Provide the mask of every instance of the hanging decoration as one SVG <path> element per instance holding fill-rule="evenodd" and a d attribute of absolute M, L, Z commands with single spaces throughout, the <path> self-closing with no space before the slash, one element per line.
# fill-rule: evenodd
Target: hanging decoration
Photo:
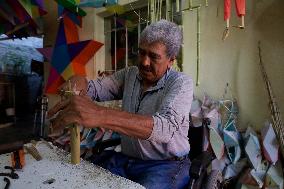
<path fill-rule="evenodd" d="M 117 4 L 117 0 L 81 0 L 79 4 L 80 7 L 93 7 L 95 8 L 106 7 L 108 6 Z"/>
<path fill-rule="evenodd" d="M 72 21 L 73 22 L 81 28 L 82 26 L 82 16 L 75 14 L 67 10 L 62 6 L 58 4 L 58 19 L 61 19 L 65 17 L 69 17 Z"/>
<path fill-rule="evenodd" d="M 125 7 L 118 4 L 116 5 L 106 6 L 106 10 L 111 13 L 116 15 L 120 15 L 126 12 L 125 8 L 123 8 Z"/>
<path fill-rule="evenodd" d="M 223 33 L 222 40 L 224 41 L 229 35 L 230 20 L 231 10 L 231 0 L 224 0 L 224 19 L 226 22 L 226 27 Z M 245 27 L 244 19 L 245 13 L 245 0 L 235 0 L 236 10 L 237 15 L 240 19 L 240 24 L 237 26 L 232 26 L 240 29 L 244 29 Z"/>
<path fill-rule="evenodd" d="M 126 28 L 127 26 L 127 28 L 131 33 L 135 28 L 136 24 L 131 21 L 131 19 L 116 18 L 116 22 L 117 28 L 124 27 Z"/>
<path fill-rule="evenodd" d="M 77 2 L 79 1 L 71 0 L 55 0 L 58 4 L 62 6 L 67 10 L 68 10 L 73 13 L 80 16 L 86 16 L 87 13 L 77 5 Z"/>
<path fill-rule="evenodd" d="M 20 38 L 27 37 L 33 35 L 37 35 L 42 33 L 42 24 L 41 17 L 48 13 L 44 9 L 42 0 L 2 0 L 0 4 L 0 34 L 5 34 L 11 38 Z"/>
<path fill-rule="evenodd" d="M 73 17 L 71 12 L 65 9 L 61 12 L 65 12 L 65 15 L 71 15 L 61 17 L 59 25 L 55 44 L 53 48 L 38 49 L 39 53 L 40 52 L 50 61 L 51 65 L 50 74 L 46 86 L 46 93 L 56 93 L 59 86 L 64 83 L 67 79 L 73 75 L 86 75 L 85 66 L 86 64 L 100 48 L 103 44 L 96 41 L 92 40 L 79 41 L 78 30 L 76 24 L 72 19 Z"/>

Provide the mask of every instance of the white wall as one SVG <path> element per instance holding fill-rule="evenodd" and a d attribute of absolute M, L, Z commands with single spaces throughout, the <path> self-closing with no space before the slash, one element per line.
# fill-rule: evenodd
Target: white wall
<path fill-rule="evenodd" d="M 209 7 L 202 7 L 201 12 L 201 49 L 200 80 L 201 84 L 195 88 L 195 94 L 202 98 L 204 91 L 215 98 L 220 98 L 223 94 L 227 82 L 232 88 L 233 94 L 237 99 L 239 105 L 240 119 L 239 128 L 245 128 L 249 122 L 257 129 L 261 128 L 265 120 L 270 117 L 268 105 L 268 97 L 259 67 L 258 48 L 258 41 L 261 40 L 263 62 L 272 85 L 273 90 L 281 110 L 284 111 L 284 89 L 282 86 L 284 79 L 284 66 L 283 62 L 284 56 L 284 2 L 281 0 L 253 0 L 247 1 L 246 28 L 242 30 L 231 27 L 229 37 L 223 42 L 221 39 L 225 24 L 223 20 L 223 3 L 218 5 L 217 1 L 209 1 Z M 196 11 L 184 11 L 184 71 L 192 76 L 195 81 L 196 77 Z M 237 25 L 239 21 L 236 19 L 234 2 L 232 0 L 232 14 L 231 25 Z"/>

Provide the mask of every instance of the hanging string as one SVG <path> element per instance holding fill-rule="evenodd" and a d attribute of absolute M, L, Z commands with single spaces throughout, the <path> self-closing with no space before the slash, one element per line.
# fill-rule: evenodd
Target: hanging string
<path fill-rule="evenodd" d="M 147 20 L 150 20 L 151 14 L 150 16 L 151 12 L 151 7 L 150 9 L 151 4 L 150 0 L 148 0 L 148 7 Z M 148 23 L 147 21 L 147 25 L 148 27 Z"/>
<path fill-rule="evenodd" d="M 130 3 L 130 0 L 129 2 L 131 9 L 140 19 L 141 20 L 147 23 L 148 23 L 149 19 L 150 18 L 143 19 L 145 18 L 141 18 L 141 15 L 136 12 L 132 5 L 132 3 Z M 149 12 L 149 3 L 148 5 L 148 14 Z"/>
<path fill-rule="evenodd" d="M 197 69 L 196 82 L 196 86 L 199 86 L 200 82 L 199 71 L 200 73 L 199 65 L 200 67 L 200 7 L 198 7 L 197 10 Z"/>
<path fill-rule="evenodd" d="M 160 0 L 160 9 L 159 13 L 160 15 L 159 20 L 161 20 L 162 16 L 162 6 L 163 0 Z"/>
<path fill-rule="evenodd" d="M 155 14 L 155 8 L 154 4 L 155 0 L 149 0 L 150 2 L 150 14 L 151 12 L 150 21 L 153 22 L 154 22 Z"/>
<path fill-rule="evenodd" d="M 166 20 L 170 20 L 170 16 L 171 10 L 170 12 L 171 6 L 171 1 L 170 0 L 166 0 Z"/>

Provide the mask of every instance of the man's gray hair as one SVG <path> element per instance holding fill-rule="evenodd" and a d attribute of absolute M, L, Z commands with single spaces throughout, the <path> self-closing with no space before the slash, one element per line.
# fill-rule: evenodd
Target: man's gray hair
<path fill-rule="evenodd" d="M 145 43 L 150 44 L 155 42 L 159 42 L 163 43 L 166 47 L 167 51 L 167 57 L 172 58 L 176 57 L 179 51 L 180 47 L 182 43 L 182 32 L 180 28 L 175 23 L 165 20 L 161 20 L 153 23 L 147 26 L 142 32 L 140 36 L 140 39 L 139 44 L 141 44 Z"/>

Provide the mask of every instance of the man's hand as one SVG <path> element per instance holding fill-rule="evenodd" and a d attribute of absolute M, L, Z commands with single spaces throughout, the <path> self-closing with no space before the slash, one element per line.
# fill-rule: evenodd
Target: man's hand
<path fill-rule="evenodd" d="M 104 108 L 93 103 L 89 97 L 85 96 L 74 95 L 69 98 L 58 103 L 52 108 L 48 111 L 47 119 L 48 118 L 50 118 L 57 114 L 55 118 L 51 120 L 53 132 L 58 132 L 62 131 L 66 127 L 67 127 L 72 124 L 76 124 L 91 128 L 99 126 L 101 122 L 101 118 L 104 116 L 99 116 Z"/>
<path fill-rule="evenodd" d="M 86 78 L 83 76 L 75 75 L 71 77 L 64 83 L 64 84 L 59 87 L 59 91 L 66 91 L 70 90 L 75 91 L 79 91 L 80 94 L 85 95 L 87 92 L 88 82 Z M 69 88 L 71 87 L 71 89 Z M 70 85 L 71 83 L 71 86 Z"/>

